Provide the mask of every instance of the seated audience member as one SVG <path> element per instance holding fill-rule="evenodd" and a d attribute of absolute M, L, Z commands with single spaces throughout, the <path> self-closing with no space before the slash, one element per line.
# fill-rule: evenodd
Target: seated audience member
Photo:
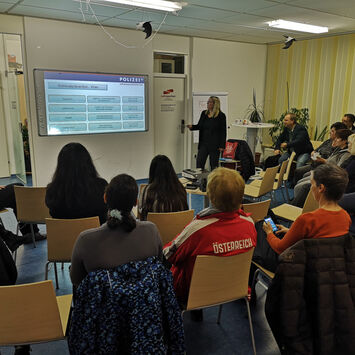
<path fill-rule="evenodd" d="M 162 246 L 160 236 L 156 226 L 153 223 L 145 221 L 137 221 L 131 212 L 133 207 L 137 202 L 138 188 L 135 180 L 130 175 L 122 174 L 113 178 L 107 188 L 104 196 L 104 200 L 108 208 L 108 215 L 107 222 L 98 228 L 85 231 L 81 233 L 77 240 L 73 250 L 70 274 L 73 285 L 78 285 L 85 276 L 91 271 L 99 269 L 115 267 L 133 261 L 142 260 L 151 256 L 157 256 L 162 260 Z"/>
<path fill-rule="evenodd" d="M 207 190 L 207 194 L 211 202 L 211 207 L 201 211 L 189 225 L 171 242 L 164 247 L 164 254 L 168 261 L 173 264 L 172 269 L 174 280 L 174 286 L 177 296 L 181 303 L 186 303 L 188 296 L 190 282 L 195 261 L 197 255 L 206 255 L 227 256 L 234 255 L 245 252 L 256 245 L 256 231 L 254 225 L 253 220 L 244 213 L 240 208 L 244 192 L 244 188 L 245 184 L 243 179 L 237 171 L 226 168 L 216 168 L 208 177 Z"/>
<path fill-rule="evenodd" d="M 351 192 L 353 193 L 344 194 L 340 201 L 339 202 L 340 207 L 341 207 L 348 212 L 350 216 L 352 221 L 349 231 L 352 235 L 355 235 L 355 192 Z"/>
<path fill-rule="evenodd" d="M 349 153 L 348 148 L 348 138 L 351 134 L 350 130 L 344 129 L 346 130 L 340 130 L 335 132 L 335 138 L 332 144 L 335 149 L 331 155 L 326 159 L 319 157 L 315 160 L 319 164 L 330 163 L 335 164 L 341 167 L 345 165 L 351 154 Z M 302 207 L 305 201 L 311 185 L 310 180 L 310 172 L 304 174 L 304 177 L 300 180 L 298 182 L 294 188 L 294 198 L 292 202 L 294 206 Z"/>
<path fill-rule="evenodd" d="M 70 354 L 185 354 L 183 323 L 180 309 L 174 292 L 171 272 L 163 264 L 162 244 L 157 228 L 153 223 L 145 221 L 136 221 L 132 211 L 137 202 L 138 188 L 135 180 L 130 175 L 122 174 L 112 179 L 105 192 L 105 201 L 108 207 L 108 220 L 101 227 L 85 231 L 80 234 L 73 250 L 70 277 L 75 287 L 75 299 L 68 339 Z"/>
<path fill-rule="evenodd" d="M 140 220 L 146 220 L 148 212 L 176 212 L 186 210 L 188 209 L 187 196 L 185 189 L 179 180 L 177 176 L 170 160 L 166 155 L 158 155 L 153 158 L 150 167 L 148 184 L 142 191 L 139 201 Z"/>
<path fill-rule="evenodd" d="M 336 122 L 332 124 L 329 133 L 330 138 L 325 141 L 316 149 L 311 153 L 311 158 L 316 153 L 320 154 L 320 158 L 327 159 L 331 155 L 335 148 L 332 144 L 335 138 L 335 134 L 337 130 L 343 129 L 347 129 L 346 125 L 341 122 Z M 306 165 L 295 170 L 294 177 L 295 184 L 302 178 L 304 174 L 315 168 L 320 164 L 312 160 L 312 163 Z"/>
<path fill-rule="evenodd" d="M 19 227 L 23 237 L 14 235 L 14 233 L 11 237 L 11 232 L 7 231 L 6 235 L 4 234 L 5 239 L 4 240 L 11 250 L 13 251 L 17 249 L 17 247 L 24 243 L 32 243 L 32 236 L 30 224 L 20 223 Z M 0 209 L 11 208 L 17 217 L 17 209 L 14 188 L 15 185 L 20 186 L 24 185 L 20 183 L 14 183 L 4 186 L 0 186 Z M 35 240 L 38 241 L 45 239 L 47 235 L 41 235 L 38 228 L 36 224 L 33 224 L 33 228 L 35 235 Z"/>
<path fill-rule="evenodd" d="M 302 126 L 296 122 L 297 118 L 295 114 L 289 112 L 284 118 L 283 122 L 285 127 L 283 131 L 276 141 L 275 147 L 274 154 L 277 155 L 281 154 L 280 148 L 287 150 L 286 152 L 282 154 L 278 161 L 279 164 L 288 159 L 293 151 L 296 153 L 297 167 L 298 168 L 306 164 L 310 158 L 310 154 L 313 150 L 313 147 L 310 141 L 308 133 L 305 127 Z"/>
<path fill-rule="evenodd" d="M 347 172 L 348 173 L 349 181 L 347 188 L 345 192 L 346 193 L 350 193 L 355 192 L 355 134 L 353 134 L 348 137 L 348 150 L 351 155 L 344 163 L 342 166 Z"/>
<path fill-rule="evenodd" d="M 355 115 L 350 113 L 347 113 L 346 115 L 345 113 L 342 119 L 342 122 L 346 125 L 349 130 L 353 131 L 354 134 L 355 132 L 355 124 L 354 126 L 355 120 Z"/>
<path fill-rule="evenodd" d="M 285 234 L 281 240 L 275 236 L 269 223 L 263 225 L 264 230 L 267 235 L 267 240 L 274 251 L 279 254 L 298 241 L 302 239 L 313 238 L 335 237 L 344 235 L 348 233 L 351 222 L 349 214 L 339 206 L 338 202 L 342 197 L 348 183 L 348 177 L 345 170 L 333 164 L 322 164 L 312 171 L 311 178 L 311 190 L 315 199 L 319 204 L 319 208 L 313 212 L 305 213 L 296 219 L 289 229 L 281 225 L 276 225 L 279 229 L 276 234 Z"/>
<path fill-rule="evenodd" d="M 101 224 L 106 221 L 107 213 L 107 209 L 103 199 L 104 191 L 107 184 L 107 181 L 99 176 L 88 151 L 81 143 L 69 143 L 62 148 L 58 156 L 57 166 L 52 179 L 52 182 L 48 184 L 45 201 L 49 209 L 50 214 L 53 218 L 66 219 L 72 219 L 99 216 Z"/>

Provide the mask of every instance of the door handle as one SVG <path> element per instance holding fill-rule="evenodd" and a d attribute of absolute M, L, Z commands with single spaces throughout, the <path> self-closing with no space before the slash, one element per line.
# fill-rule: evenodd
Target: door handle
<path fill-rule="evenodd" d="M 185 130 L 185 121 L 183 118 L 181 121 L 181 127 L 180 125 L 181 130 L 181 133 L 184 134 Z"/>

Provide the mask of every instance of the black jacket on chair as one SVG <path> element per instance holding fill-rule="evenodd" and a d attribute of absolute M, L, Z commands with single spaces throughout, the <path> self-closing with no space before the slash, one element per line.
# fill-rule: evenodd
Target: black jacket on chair
<path fill-rule="evenodd" d="M 241 169 L 242 169 L 241 174 L 245 181 L 247 181 L 248 180 L 250 176 L 255 174 L 255 165 L 253 156 L 251 151 L 250 148 L 245 140 L 229 139 L 228 138 L 228 142 L 237 142 L 238 144 L 237 148 L 235 152 L 235 160 L 239 160 L 240 161 Z"/>
<path fill-rule="evenodd" d="M 297 123 L 295 124 L 293 131 L 293 136 L 291 141 L 290 136 L 290 130 L 285 127 L 283 131 L 277 140 L 275 145 L 275 149 L 279 150 L 282 142 L 287 142 L 287 149 L 290 155 L 291 153 L 290 148 L 293 148 L 296 154 L 296 158 L 301 154 L 307 153 L 311 153 L 313 150 L 312 142 L 311 144 L 308 133 L 305 127 Z"/>
<path fill-rule="evenodd" d="M 11 285 L 15 284 L 17 279 L 17 271 L 15 263 L 8 249 L 2 239 L 0 237 L 0 286 L 4 286 Z"/>
<path fill-rule="evenodd" d="M 331 238 L 303 239 L 289 248 L 279 256 L 279 262 L 274 279 L 268 290 L 265 306 L 265 314 L 282 354 L 302 354 L 341 355 L 354 354 L 355 348 L 355 237 L 348 235 Z"/>

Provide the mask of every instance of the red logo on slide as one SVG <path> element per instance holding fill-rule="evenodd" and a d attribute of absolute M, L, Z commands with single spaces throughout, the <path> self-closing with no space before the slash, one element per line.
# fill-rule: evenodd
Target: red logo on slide
<path fill-rule="evenodd" d="M 163 90 L 163 95 L 168 95 L 174 92 L 174 90 L 173 89 L 169 89 L 164 91 Z"/>

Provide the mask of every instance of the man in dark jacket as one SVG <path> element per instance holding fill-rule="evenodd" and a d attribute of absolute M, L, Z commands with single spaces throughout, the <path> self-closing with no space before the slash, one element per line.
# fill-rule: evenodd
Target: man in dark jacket
<path fill-rule="evenodd" d="M 275 147 L 274 154 L 276 155 L 281 154 L 280 148 L 288 150 L 280 156 L 278 162 L 279 164 L 288 159 L 294 150 L 296 154 L 297 164 L 297 168 L 298 168 L 306 164 L 306 163 L 310 158 L 310 154 L 313 150 L 313 147 L 310 141 L 308 133 L 305 127 L 302 126 L 296 122 L 297 116 L 292 113 L 288 113 L 284 118 L 283 122 L 285 127 L 283 131 L 277 140 Z"/>
<path fill-rule="evenodd" d="M 281 254 L 275 276 L 269 288 L 265 305 L 265 312 L 269 325 L 280 348 L 282 354 L 296 354 L 301 355 L 320 354 L 325 355 L 354 354 L 355 344 L 355 238 L 349 235 L 330 238 L 304 239 L 293 245 Z"/>

